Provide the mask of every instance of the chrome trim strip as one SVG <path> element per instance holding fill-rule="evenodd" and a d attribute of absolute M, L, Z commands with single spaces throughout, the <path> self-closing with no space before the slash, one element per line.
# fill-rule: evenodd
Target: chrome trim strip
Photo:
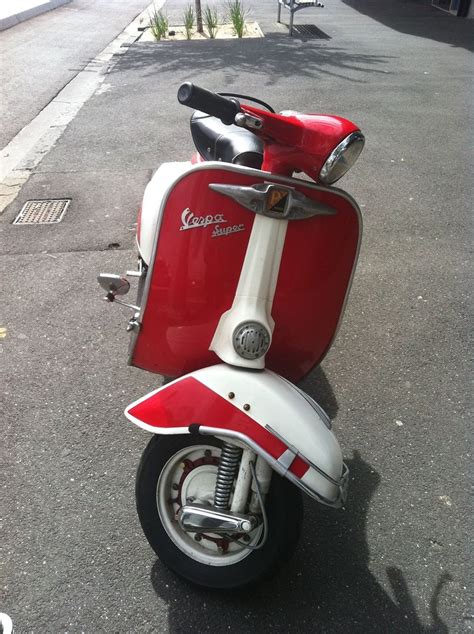
<path fill-rule="evenodd" d="M 228 437 L 238 440 L 249 447 L 256 453 L 262 456 L 276 472 L 283 476 L 286 476 L 287 471 L 283 465 L 282 465 L 259 445 L 254 441 L 243 433 L 232 430 L 209 427 L 204 425 L 199 425 L 199 434 Z"/>
<path fill-rule="evenodd" d="M 288 471 L 297 456 L 289 447 L 278 459 L 279 464 Z"/>
<path fill-rule="evenodd" d="M 322 421 L 329 430 L 333 429 L 332 428 L 332 422 L 329 416 L 320 404 L 308 394 L 303 390 L 284 377 L 280 375 L 278 375 L 281 379 L 298 392 L 308 403 L 313 409 L 320 417 Z"/>
<path fill-rule="evenodd" d="M 253 450 L 257 454 L 262 456 L 277 473 L 287 478 L 311 497 L 326 506 L 337 508 L 341 507 L 346 498 L 349 471 L 345 463 L 343 463 L 343 474 L 341 478 L 341 482 L 337 484 L 338 488 L 338 495 L 333 501 L 326 498 L 310 488 L 275 459 L 250 438 L 240 432 L 232 430 L 215 428 L 202 425 L 196 425 L 197 432 L 204 435 L 221 436 L 235 439 L 243 443 Z"/>
<path fill-rule="evenodd" d="M 323 505 L 334 508 L 340 508 L 345 503 L 347 496 L 347 487 L 346 482 L 338 488 L 338 497 L 334 500 L 329 500 L 311 489 L 309 487 L 290 472 L 288 472 L 287 477 L 290 481 L 301 489 L 311 497 Z"/>
<path fill-rule="evenodd" d="M 336 486 L 341 486 L 342 478 L 338 481 L 334 479 L 325 472 L 302 454 L 299 450 L 294 447 L 289 445 L 290 450 L 295 454 L 295 459 L 297 455 L 311 466 L 311 467 L 332 484 Z M 280 440 L 286 445 L 289 443 L 271 427 L 268 425 L 264 426 L 269 432 Z"/>

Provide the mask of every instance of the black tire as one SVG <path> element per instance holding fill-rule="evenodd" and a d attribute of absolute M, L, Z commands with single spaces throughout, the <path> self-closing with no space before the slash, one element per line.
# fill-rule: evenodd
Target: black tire
<path fill-rule="evenodd" d="M 253 551 L 241 561 L 229 565 L 219 566 L 207 565 L 194 560 L 182 551 L 170 538 L 163 525 L 157 508 L 156 493 L 160 473 L 173 455 L 185 448 L 197 445 L 211 445 L 219 447 L 221 443 L 215 438 L 204 436 L 192 437 L 188 435 L 166 436 L 155 435 L 148 444 L 142 456 L 138 469 L 136 483 L 136 501 L 138 515 L 144 532 L 151 546 L 162 562 L 175 573 L 193 583 L 204 587 L 218 589 L 232 589 L 247 586 L 265 577 L 290 558 L 296 547 L 301 532 L 303 516 L 303 505 L 301 493 L 294 485 L 274 472 L 269 492 L 266 498 L 266 509 L 268 524 L 267 538 L 263 547 Z"/>

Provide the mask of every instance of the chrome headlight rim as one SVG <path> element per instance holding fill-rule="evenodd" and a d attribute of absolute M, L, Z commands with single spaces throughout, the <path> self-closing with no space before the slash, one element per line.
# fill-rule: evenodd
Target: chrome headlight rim
<path fill-rule="evenodd" d="M 350 168 L 354 165 L 363 149 L 365 142 L 365 137 L 359 130 L 353 132 L 343 139 L 330 154 L 326 160 L 320 172 L 319 180 L 325 184 L 332 184 L 344 176 Z M 354 156 L 350 157 L 349 161 L 346 160 L 346 166 L 341 163 L 347 155 L 347 151 L 356 145 L 360 147 Z"/>

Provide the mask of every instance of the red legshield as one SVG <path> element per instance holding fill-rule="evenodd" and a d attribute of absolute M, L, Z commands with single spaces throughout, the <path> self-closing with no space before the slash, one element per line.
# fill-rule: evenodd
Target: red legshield
<path fill-rule="evenodd" d="M 272 311 L 275 327 L 271 348 L 266 357 L 266 367 L 293 381 L 298 381 L 320 361 L 328 349 L 335 334 L 343 309 L 358 251 L 360 232 L 360 214 L 354 201 L 340 190 L 313 185 L 301 180 L 276 177 L 261 171 L 230 165 L 218 165 L 214 163 L 197 165 L 178 179 L 162 202 L 161 223 L 155 242 L 154 255 L 148 270 L 140 316 L 141 326 L 132 343 L 130 361 L 132 365 L 167 376 L 175 377 L 218 363 L 220 359 L 208 349 L 220 318 L 232 305 L 255 215 L 231 199 L 208 188 L 211 183 L 250 186 L 266 182 L 280 183 L 294 187 L 308 197 L 337 209 L 336 215 L 289 221 Z"/>

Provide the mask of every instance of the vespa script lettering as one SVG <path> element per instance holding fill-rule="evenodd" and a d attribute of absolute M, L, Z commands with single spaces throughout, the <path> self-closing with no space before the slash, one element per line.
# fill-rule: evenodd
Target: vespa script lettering
<path fill-rule="evenodd" d="M 193 212 L 187 207 L 182 213 L 181 217 L 182 225 L 180 228 L 181 231 L 185 230 L 201 228 L 205 228 L 210 225 L 217 224 L 226 223 L 227 221 L 223 214 L 217 214 L 213 215 L 209 214 L 205 216 L 195 216 Z"/>
<path fill-rule="evenodd" d="M 212 238 L 229 235 L 233 233 L 240 232 L 245 230 L 245 226 L 242 224 L 238 225 L 223 227 L 216 226 L 213 231 Z"/>

